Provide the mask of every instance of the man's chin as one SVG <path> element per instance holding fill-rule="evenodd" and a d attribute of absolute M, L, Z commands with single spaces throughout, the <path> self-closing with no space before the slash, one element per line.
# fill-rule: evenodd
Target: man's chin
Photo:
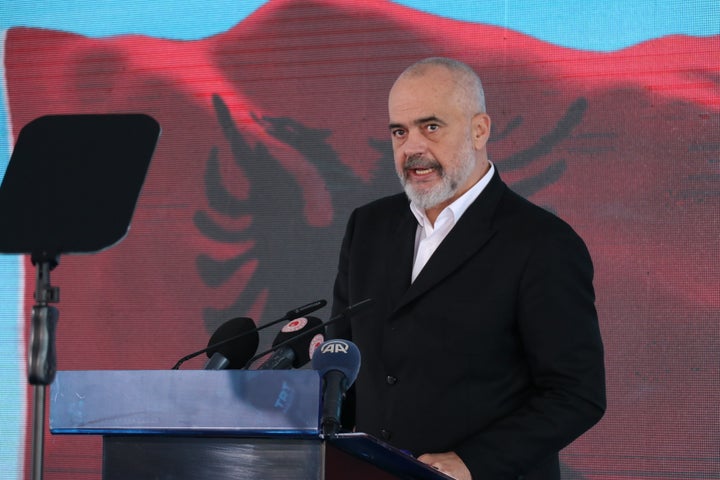
<path fill-rule="evenodd" d="M 452 197 L 452 193 L 448 194 L 447 192 L 435 192 L 430 189 L 420 191 L 412 186 L 406 185 L 404 189 L 406 194 L 410 201 L 422 209 L 427 210 L 437 206 L 446 201 L 447 199 Z"/>

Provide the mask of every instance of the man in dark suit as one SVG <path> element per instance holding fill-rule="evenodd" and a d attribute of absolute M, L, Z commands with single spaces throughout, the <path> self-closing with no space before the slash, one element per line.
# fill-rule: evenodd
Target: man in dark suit
<path fill-rule="evenodd" d="M 334 293 L 334 313 L 368 297 L 374 299 L 372 311 L 335 328 L 329 335 L 353 340 L 362 352 L 362 367 L 351 394 L 355 397 L 344 426 L 366 432 L 417 455 L 420 460 L 457 479 L 513 478 L 556 479 L 560 477 L 558 452 L 602 418 L 605 407 L 603 350 L 594 302 L 592 261 L 583 241 L 566 223 L 509 190 L 488 158 L 486 148 L 491 126 L 479 77 L 466 65 L 449 59 L 431 58 L 412 65 L 399 76 L 389 94 L 389 119 L 396 169 L 406 193 L 377 200 L 352 212 L 343 241 Z"/>

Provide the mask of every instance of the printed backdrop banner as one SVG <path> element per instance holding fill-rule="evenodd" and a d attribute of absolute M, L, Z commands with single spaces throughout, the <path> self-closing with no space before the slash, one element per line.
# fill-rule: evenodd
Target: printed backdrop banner
<path fill-rule="evenodd" d="M 214 330 L 231 317 L 248 316 L 261 325 L 302 304 L 330 296 L 341 238 L 350 210 L 372 199 L 398 191 L 387 127 L 386 97 L 394 79 L 409 63 L 428 56 L 451 56 L 472 65 L 483 78 L 493 129 L 489 152 L 507 183 L 519 193 L 567 220 L 585 239 L 595 262 L 597 303 L 607 354 L 609 409 L 601 423 L 562 453 L 564 478 L 716 478 L 720 477 L 718 394 L 720 387 L 720 274 L 717 266 L 720 238 L 720 36 L 667 35 L 607 53 L 561 47 L 507 28 L 449 19 L 383 1 L 349 2 L 338 1 L 270 1 L 225 32 L 188 42 L 132 34 L 95 38 L 56 30 L 16 27 L 5 32 L 4 76 L 12 138 L 30 121 L 42 115 L 73 113 L 146 113 L 158 120 L 163 131 L 126 239 L 100 254 L 62 256 L 51 281 L 62 290 L 56 352 L 60 370 L 168 369 L 182 356 L 203 347 Z M 98 438 L 46 435 L 46 479 L 99 479 L 101 452 Z M 34 267 L 23 259 L 18 318 L 1 318 L 27 328 L 35 283 Z M 18 455 L 29 463 L 30 413 L 20 424 Z M 277 330 L 270 329 L 263 334 L 260 349 L 270 344 Z M 24 338 L 21 334 L 17 364 L 24 363 Z M 182 368 L 202 368 L 200 358 Z"/>

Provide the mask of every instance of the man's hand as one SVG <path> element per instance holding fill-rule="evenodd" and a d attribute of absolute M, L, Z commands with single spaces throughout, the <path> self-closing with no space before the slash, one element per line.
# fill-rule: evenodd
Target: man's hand
<path fill-rule="evenodd" d="M 424 454 L 417 458 L 418 460 L 443 473 L 457 480 L 472 480 L 470 472 L 464 463 L 455 452 L 444 452 L 446 453 L 428 454 Z"/>

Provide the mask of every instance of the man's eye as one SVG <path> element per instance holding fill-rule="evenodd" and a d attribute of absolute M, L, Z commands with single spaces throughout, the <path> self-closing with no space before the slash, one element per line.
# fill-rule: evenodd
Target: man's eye
<path fill-rule="evenodd" d="M 391 131 L 391 135 L 394 137 L 401 137 L 405 134 L 405 130 L 401 129 L 395 129 Z"/>
<path fill-rule="evenodd" d="M 438 130 L 439 129 L 439 125 L 435 124 L 429 124 L 426 126 L 426 130 L 430 132 L 434 132 Z"/>

